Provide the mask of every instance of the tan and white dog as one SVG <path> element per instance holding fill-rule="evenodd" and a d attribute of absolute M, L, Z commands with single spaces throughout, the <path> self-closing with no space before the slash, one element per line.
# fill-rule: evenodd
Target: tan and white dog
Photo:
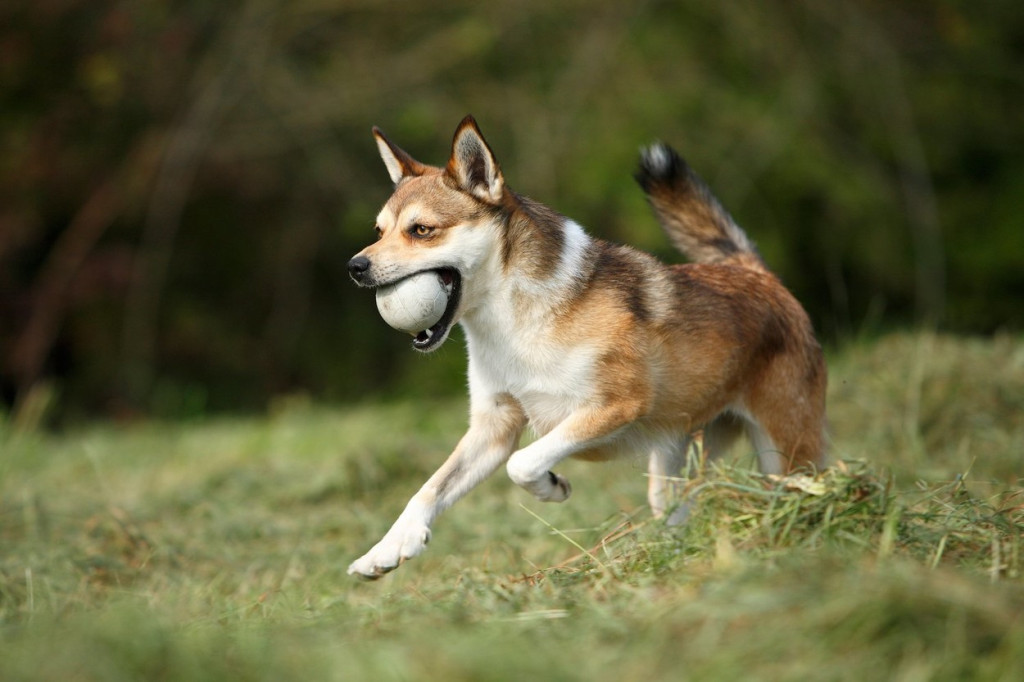
<path fill-rule="evenodd" d="M 445 168 L 420 164 L 375 128 L 373 136 L 396 189 L 376 219 L 377 240 L 350 260 L 348 270 L 359 286 L 378 287 L 425 270 L 439 271 L 452 292 L 442 320 L 414 337 L 413 347 L 426 352 L 441 346 L 456 322 L 464 327 L 469 360 L 470 426 L 450 457 L 413 497 L 383 539 L 350 565 L 348 572 L 375 579 L 425 550 L 435 518 L 504 463 L 511 479 L 542 501 L 564 502 L 572 490 L 568 480 L 552 471 L 567 457 L 601 461 L 632 452 L 649 456 L 649 502 L 655 516 L 667 513 L 670 477 L 680 475 L 690 434 L 703 427 L 705 448 L 717 454 L 745 431 L 757 452 L 762 471 L 779 473 L 823 464 L 826 367 L 807 315 L 797 301 L 763 263 L 748 239 L 689 166 L 668 146 L 657 144 L 644 151 L 636 177 L 670 239 L 693 262 L 667 266 L 646 253 L 589 237 L 577 223 L 506 187 L 500 167 L 471 116 L 459 124 Z M 538 439 L 519 449 L 520 433 L 529 424 Z"/>

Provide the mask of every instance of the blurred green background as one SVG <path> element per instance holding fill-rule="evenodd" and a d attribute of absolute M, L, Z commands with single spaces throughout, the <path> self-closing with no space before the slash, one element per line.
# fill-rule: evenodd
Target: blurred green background
<path fill-rule="evenodd" d="M 836 344 L 893 327 L 923 324 L 965 334 L 1024 328 L 1024 13 L 1015 1 L 659 2 L 453 2 L 288 0 L 141 2 L 97 0 L 9 0 L 0 9 L 0 412 L 45 403 L 50 419 L 130 415 L 186 416 L 217 410 L 264 409 L 280 396 L 306 395 L 334 402 L 392 395 L 436 396 L 463 391 L 463 350 L 458 337 L 430 357 L 417 354 L 376 315 L 372 295 L 348 282 L 345 261 L 372 238 L 373 219 L 391 188 L 369 132 L 374 124 L 424 162 L 444 163 L 455 124 L 467 113 L 475 114 L 512 187 L 575 218 L 598 236 L 632 244 L 677 262 L 631 179 L 637 148 L 655 139 L 667 140 L 688 157 L 808 309 L 823 340 Z"/>

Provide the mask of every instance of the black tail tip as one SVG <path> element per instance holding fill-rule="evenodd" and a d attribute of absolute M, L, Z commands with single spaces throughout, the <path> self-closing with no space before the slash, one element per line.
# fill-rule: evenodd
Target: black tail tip
<path fill-rule="evenodd" d="M 688 165 L 673 148 L 662 142 L 657 142 L 641 150 L 639 167 L 634 176 L 637 181 L 644 190 L 648 191 L 656 185 L 671 183 L 680 178 L 688 175 Z"/>

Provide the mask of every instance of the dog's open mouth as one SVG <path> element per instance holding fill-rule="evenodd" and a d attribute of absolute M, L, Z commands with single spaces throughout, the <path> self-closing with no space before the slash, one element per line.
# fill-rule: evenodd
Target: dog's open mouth
<path fill-rule="evenodd" d="M 448 303 L 440 320 L 428 329 L 418 332 L 415 336 L 412 344 L 415 349 L 425 353 L 437 348 L 446 340 L 452 324 L 461 299 L 461 276 L 455 268 L 444 267 L 436 270 L 448 294 Z"/>

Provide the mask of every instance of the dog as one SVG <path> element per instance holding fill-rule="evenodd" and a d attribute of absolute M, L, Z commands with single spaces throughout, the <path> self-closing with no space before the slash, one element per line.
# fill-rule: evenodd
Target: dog
<path fill-rule="evenodd" d="M 463 326 L 468 353 L 470 426 L 451 455 L 410 500 L 383 539 L 348 567 L 348 573 L 374 579 L 424 551 L 436 517 L 504 464 L 511 480 L 542 501 L 563 502 L 571 495 L 570 481 L 553 471 L 563 459 L 606 460 L 633 452 L 649 457 L 649 505 L 657 518 L 671 511 L 670 478 L 680 476 L 691 435 L 703 428 L 705 450 L 717 455 L 745 431 L 757 453 L 762 471 L 775 474 L 824 465 L 826 364 L 805 310 L 761 260 L 753 245 L 699 177 L 673 149 L 659 142 L 643 151 L 636 177 L 669 239 L 691 262 L 666 266 L 647 253 L 591 237 L 574 221 L 510 189 L 473 116 L 467 116 L 456 129 L 448 162 L 443 168 L 419 163 L 374 127 L 373 134 L 395 190 L 376 218 L 376 241 L 348 261 L 349 276 L 361 287 L 379 287 L 421 271 L 438 271 L 451 293 L 442 319 L 413 338 L 412 347 L 426 353 L 443 345 L 455 323 Z M 520 435 L 529 425 L 537 439 L 520 449 Z"/>

